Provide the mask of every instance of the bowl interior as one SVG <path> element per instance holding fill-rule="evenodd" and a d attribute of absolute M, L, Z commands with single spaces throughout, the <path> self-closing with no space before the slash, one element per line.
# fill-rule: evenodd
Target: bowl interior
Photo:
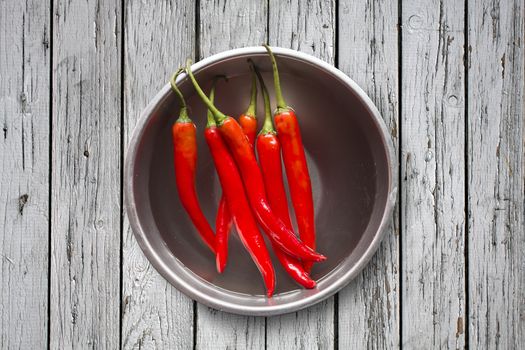
<path fill-rule="evenodd" d="M 328 261 L 313 265 L 312 278 L 322 281 L 316 290 L 307 291 L 298 286 L 283 270 L 277 259 L 273 256 L 277 283 L 274 303 L 289 302 L 314 294 L 325 288 L 360 259 L 376 235 L 386 207 L 390 180 L 387 147 L 371 111 L 356 93 L 342 81 L 322 68 L 297 58 L 277 55 L 284 95 L 288 104 L 294 107 L 299 119 L 312 180 L 315 208 L 318 251 L 326 255 Z M 179 104 L 174 94 L 168 91 L 155 107 L 141 134 L 132 169 L 134 198 L 138 217 L 148 241 L 154 242 L 156 253 L 168 268 L 180 269 L 181 263 L 187 275 L 216 294 L 242 296 L 244 303 L 264 304 L 268 302 L 264 295 L 265 290 L 260 274 L 234 231 L 230 237 L 228 266 L 223 274 L 217 274 L 214 257 L 201 241 L 179 201 L 174 179 L 173 154 L 171 139 L 171 126 L 177 117 Z M 237 116 L 247 108 L 250 91 L 250 73 L 245 56 L 237 56 L 209 65 L 196 72 L 196 78 L 204 89 L 208 92 L 213 76 L 224 73 L 229 78 L 228 82 L 218 82 L 215 104 L 228 115 Z M 191 116 L 197 126 L 198 142 L 197 190 L 204 213 L 213 227 L 221 190 L 209 151 L 202 134 L 205 126 L 206 110 L 187 79 L 179 84 L 186 97 Z M 263 53 L 251 56 L 261 71 L 271 96 L 272 109 L 275 105 L 270 61 Z M 259 125 L 264 117 L 264 107 L 261 95 L 258 102 Z M 296 225 L 292 209 L 292 220 Z"/>

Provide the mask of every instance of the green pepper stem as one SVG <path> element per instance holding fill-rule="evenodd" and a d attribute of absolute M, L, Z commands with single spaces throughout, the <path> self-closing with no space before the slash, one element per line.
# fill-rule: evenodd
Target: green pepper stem
<path fill-rule="evenodd" d="M 265 117 L 263 126 L 260 132 L 262 135 L 270 133 L 275 133 L 275 130 L 273 124 L 271 110 L 269 95 L 262 76 L 256 66 L 251 61 L 251 63 L 259 81 L 261 88 L 263 94 L 264 104 Z"/>
<path fill-rule="evenodd" d="M 184 97 L 182 93 L 177 86 L 176 81 L 177 77 L 184 71 L 184 68 L 179 68 L 172 76 L 170 80 L 170 84 L 172 89 L 176 94 L 178 97 L 181 104 L 181 107 L 179 112 L 179 116 L 177 120 L 177 121 L 182 122 L 187 122 L 191 121 L 191 120 L 188 115 L 187 110 L 187 106 Z"/>
<path fill-rule="evenodd" d="M 209 95 L 209 99 L 211 103 L 214 103 L 215 91 L 216 84 L 218 80 L 219 79 L 223 79 L 227 80 L 227 77 L 223 75 L 218 75 L 214 77 Z M 216 123 L 213 116 L 213 114 L 208 108 L 207 113 L 207 128 L 216 125 Z"/>
<path fill-rule="evenodd" d="M 216 126 L 216 123 L 212 113 L 208 108 L 207 113 L 207 123 L 206 128 L 213 127 L 211 126 Z M 214 103 L 215 89 L 215 84 L 213 84 L 210 91 L 209 95 L 209 99 L 211 103 Z"/>
<path fill-rule="evenodd" d="M 271 49 L 268 45 L 264 44 L 263 44 L 271 58 L 273 74 L 275 92 L 277 105 L 277 108 L 287 108 L 287 105 L 283 98 L 281 88 L 279 74 L 277 65 L 275 57 Z"/>
<path fill-rule="evenodd" d="M 192 59 L 188 59 L 186 65 L 186 71 L 197 93 L 201 99 L 212 113 L 216 121 L 220 124 L 228 117 L 217 109 L 214 105 L 208 98 L 199 85 L 196 80 L 191 70 Z"/>
<path fill-rule="evenodd" d="M 252 78 L 251 92 L 250 103 L 245 113 L 246 116 L 251 116 L 256 117 L 257 99 L 257 80 L 255 71 L 255 67 L 253 62 L 251 59 L 247 59 L 250 65 L 250 67 Z"/>

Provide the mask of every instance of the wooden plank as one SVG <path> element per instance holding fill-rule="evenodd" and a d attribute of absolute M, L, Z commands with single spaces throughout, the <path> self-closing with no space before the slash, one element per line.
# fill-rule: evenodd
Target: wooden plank
<path fill-rule="evenodd" d="M 335 0 L 291 0 L 285 1 L 273 0 L 269 0 L 270 7 L 269 14 L 269 41 L 271 45 L 294 49 L 314 56 L 323 60 L 334 65 L 335 56 L 336 36 L 336 25 L 335 10 L 336 4 Z"/>
<path fill-rule="evenodd" d="M 0 128 L 0 224 L 0 349 L 41 349 L 47 346 L 48 317 L 47 312 L 48 303 L 49 203 L 49 127 L 50 17 L 49 1 L 0 1 Z"/>
<path fill-rule="evenodd" d="M 120 2 L 75 0 L 67 1 L 54 1 L 53 16 L 53 113 L 51 221 L 52 227 L 51 247 L 50 348 L 55 349 L 82 347 L 115 349 L 119 347 L 120 243 L 120 174 L 121 56 L 121 13 Z"/>
<path fill-rule="evenodd" d="M 465 343 L 464 323 L 465 319 L 465 269 L 464 246 L 465 224 L 465 142 L 464 24 L 464 3 L 452 0 L 408 0 L 403 2 L 402 23 L 402 148 L 402 245 L 403 277 L 402 304 L 402 346 L 422 348 L 463 348 Z"/>
<path fill-rule="evenodd" d="M 270 0 L 269 19 L 269 44 L 293 49 L 313 55 L 329 63 L 334 65 L 335 51 L 335 30 L 336 26 L 335 13 L 335 0 L 322 0 L 308 1 L 302 0 L 282 1 Z M 303 349 L 332 348 L 334 344 L 334 299 L 333 297 L 305 310 L 282 316 L 267 318 L 267 349 Z"/>
<path fill-rule="evenodd" d="M 519 0 L 500 2 L 481 0 L 468 2 L 468 87 L 468 157 L 469 261 L 469 344 L 472 348 L 499 349 L 525 349 L 525 248 L 525 170 L 524 166 L 525 136 L 524 102 L 525 60 L 525 4 Z"/>
<path fill-rule="evenodd" d="M 399 151 L 399 98 L 398 83 L 399 79 L 398 34 L 398 2 L 383 0 L 364 2 L 345 0 L 339 2 L 339 67 L 363 88 L 378 108 L 387 126 L 395 148 L 396 158 Z M 399 245 L 399 206 L 396 206 L 390 226 L 378 251 L 364 271 L 347 287 L 339 293 L 339 348 L 344 349 L 390 349 L 399 347 L 400 320 Z"/>
<path fill-rule="evenodd" d="M 219 0 L 215 1 L 200 1 L 200 21 L 199 25 L 200 59 L 229 49 L 247 46 L 256 46 L 266 41 L 267 37 L 267 1 L 261 1 Z M 197 304 L 197 312 L 196 349 L 263 349 L 265 342 L 265 319 L 261 317 L 249 317 L 234 315 L 213 310 L 203 305 Z"/>
<path fill-rule="evenodd" d="M 134 127 L 142 110 L 166 82 L 177 67 L 185 63 L 186 57 L 194 57 L 195 41 L 194 27 L 195 15 L 195 4 L 191 1 L 179 1 L 170 3 L 158 0 L 149 2 L 126 1 L 125 5 L 124 42 L 125 59 L 124 72 L 124 130 L 125 150 Z M 169 284 L 163 277 L 158 274 L 145 257 L 137 243 L 130 228 L 127 215 L 125 215 L 123 233 L 123 286 L 122 345 L 124 349 L 146 348 L 169 349 L 191 349 L 193 345 L 193 302 Z"/>

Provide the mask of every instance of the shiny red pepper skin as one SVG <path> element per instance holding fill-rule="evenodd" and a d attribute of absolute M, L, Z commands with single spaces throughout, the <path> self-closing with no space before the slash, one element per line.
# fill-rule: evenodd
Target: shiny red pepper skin
<path fill-rule="evenodd" d="M 227 208 L 226 201 L 224 194 L 221 197 L 219 204 L 219 209 L 217 213 L 216 222 L 217 260 L 216 258 L 218 272 L 222 273 L 226 264 L 228 257 L 228 238 L 233 218 L 228 210 L 221 210 L 221 208 Z M 251 65 L 252 71 L 252 83 L 250 103 L 245 113 L 244 113 L 239 117 L 239 121 L 250 143 L 253 148 L 257 126 L 257 122 L 255 114 L 257 98 L 257 87 L 255 73 Z M 209 99 L 213 104 L 214 89 L 212 88 Z M 213 116 L 209 110 L 208 113 L 208 119 L 213 118 Z"/>
<path fill-rule="evenodd" d="M 296 115 L 293 109 L 287 105 L 283 97 L 281 89 L 279 75 L 276 60 L 269 46 L 264 45 L 271 59 L 277 108 L 274 114 L 275 125 L 282 148 L 283 157 L 286 173 L 295 215 L 298 225 L 299 234 L 302 241 L 312 249 L 316 248 L 313 198 L 311 182 L 308 169 L 300 130 Z M 304 262 L 304 266 L 307 272 L 310 272 L 312 265 L 310 262 Z"/>
<path fill-rule="evenodd" d="M 300 130 L 296 115 L 293 110 L 289 109 L 288 110 L 276 113 L 274 117 L 277 133 L 282 146 L 282 153 L 287 176 L 290 193 L 298 226 L 298 230 L 302 241 L 312 249 L 316 248 L 315 236 L 314 209 L 311 182 L 308 169 Z M 305 261 L 304 265 L 308 273 L 311 269 L 311 263 Z"/>
<path fill-rule="evenodd" d="M 303 260 L 314 261 L 321 261 L 326 260 L 324 256 L 314 251 L 298 240 L 294 233 L 281 221 L 271 209 L 266 197 L 265 189 L 262 174 L 256 161 L 254 152 L 237 121 L 230 117 L 226 117 L 219 126 L 221 133 L 229 147 L 229 148 L 242 175 L 242 177 L 251 206 L 255 213 L 259 223 L 275 242 L 278 246 L 289 254 Z"/>
<path fill-rule="evenodd" d="M 255 141 L 257 130 L 257 120 L 256 116 L 257 106 L 257 75 L 255 66 L 252 60 L 250 59 L 248 60 L 251 73 L 251 79 L 252 77 L 251 86 L 250 102 L 247 109 L 244 113 L 239 116 L 238 121 L 247 137 L 252 148 L 254 148 Z"/>
<path fill-rule="evenodd" d="M 223 272 L 226 266 L 228 258 L 228 243 L 229 235 L 233 221 L 230 211 L 227 204 L 225 195 L 223 190 L 216 216 L 216 239 L 216 267 L 219 273 Z M 207 128 L 212 126 L 216 128 L 216 125 L 213 116 L 209 110 L 207 113 Z M 209 99 L 213 102 L 215 94 L 215 83 L 220 76 L 216 76 L 211 89 Z"/>
<path fill-rule="evenodd" d="M 279 142 L 275 133 L 268 133 L 264 134 L 260 134 L 257 139 L 257 152 L 267 191 L 268 200 L 272 209 L 285 224 L 288 228 L 292 228 L 288 206 L 282 174 L 281 153 L 281 148 Z M 277 257 L 282 265 L 291 277 L 298 283 L 306 288 L 310 289 L 316 287 L 316 282 L 312 280 L 304 269 L 300 261 L 285 253 L 272 242 Z"/>
<path fill-rule="evenodd" d="M 215 119 L 218 123 L 218 128 L 232 155 L 241 174 L 251 207 L 254 212 L 259 223 L 277 244 L 282 249 L 291 255 L 303 260 L 316 261 L 322 261 L 326 259 L 323 255 L 317 253 L 303 243 L 297 238 L 292 230 L 288 229 L 284 223 L 273 213 L 268 203 L 266 196 L 263 178 L 255 157 L 255 153 L 241 127 L 236 120 L 220 112 L 210 101 L 198 84 L 191 71 L 191 60 L 187 60 L 186 71 L 194 87 L 201 99 L 212 113 Z M 236 213 L 231 213 L 234 217 Z"/>
<path fill-rule="evenodd" d="M 201 209 L 196 192 L 195 185 L 195 172 L 197 157 L 196 128 L 192 120 L 179 118 L 175 123 L 172 128 L 174 155 L 174 161 L 176 184 L 181 202 L 187 213 L 203 239 L 210 249 L 215 253 L 215 237 L 212 229 L 204 215 Z"/>
<path fill-rule="evenodd" d="M 216 217 L 216 262 L 216 266 L 219 273 L 222 273 L 224 270 L 227 262 L 228 256 L 228 239 L 232 224 L 232 217 L 229 209 L 227 203 L 225 195 L 223 193 L 220 200 L 218 209 Z"/>
<path fill-rule="evenodd" d="M 241 125 L 242 129 L 248 138 L 248 140 L 252 148 L 254 147 L 255 140 L 257 131 L 257 119 L 253 116 L 248 115 L 244 113 L 238 118 L 239 120 L 239 124 Z"/>
<path fill-rule="evenodd" d="M 241 240 L 259 269 L 263 277 L 266 286 L 268 298 L 273 295 L 275 287 L 275 276 L 273 266 L 263 238 L 259 231 L 248 202 L 242 180 L 236 165 L 216 126 L 206 128 L 205 137 L 210 149 L 228 205 L 234 219 Z"/>

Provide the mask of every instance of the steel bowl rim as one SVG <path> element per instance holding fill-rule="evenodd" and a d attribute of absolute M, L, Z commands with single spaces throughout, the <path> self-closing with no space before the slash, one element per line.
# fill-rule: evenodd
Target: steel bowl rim
<path fill-rule="evenodd" d="M 393 143 L 385 123 L 375 105 L 364 91 L 351 78 L 335 67 L 313 56 L 294 50 L 278 47 L 272 47 L 272 51 L 278 56 L 285 56 L 304 61 L 317 67 L 339 80 L 353 91 L 370 112 L 379 131 L 386 149 L 389 174 L 388 195 L 379 226 L 374 235 L 373 239 L 354 265 L 349 268 L 344 274 L 323 290 L 299 300 L 289 303 L 277 305 L 251 306 L 241 305 L 220 300 L 201 291 L 191 285 L 171 270 L 158 255 L 150 243 L 139 219 L 133 190 L 134 184 L 133 170 L 137 153 L 137 149 L 148 122 L 158 104 L 168 96 L 171 90 L 169 82 L 161 89 L 142 112 L 133 130 L 124 164 L 124 202 L 130 225 L 140 247 L 148 260 L 161 275 L 171 284 L 190 298 L 216 309 L 237 314 L 255 316 L 270 316 L 294 312 L 313 305 L 337 293 L 360 273 L 368 263 L 378 249 L 387 229 L 397 198 L 397 188 L 398 176 Z M 260 46 L 234 49 L 222 52 L 206 58 L 192 65 L 192 71 L 196 73 L 203 68 L 226 59 L 266 53 L 265 47 Z M 189 273 L 205 287 L 210 284 L 188 270 L 179 260 L 174 258 L 183 270 Z M 187 78 L 185 74 L 180 74 L 176 83 L 180 83 Z"/>

